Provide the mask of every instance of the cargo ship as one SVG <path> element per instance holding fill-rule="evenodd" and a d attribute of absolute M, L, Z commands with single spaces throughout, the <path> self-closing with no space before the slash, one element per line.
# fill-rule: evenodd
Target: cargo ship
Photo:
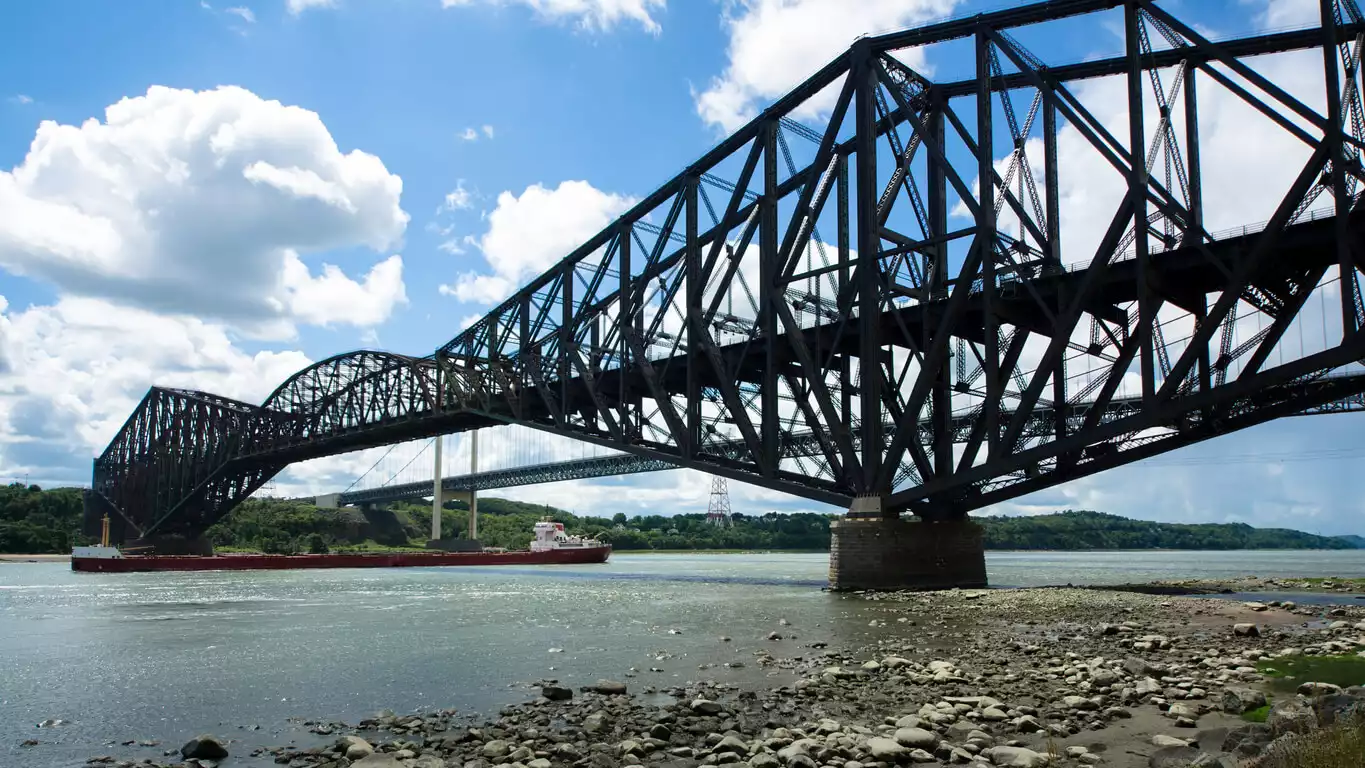
<path fill-rule="evenodd" d="M 168 571 L 267 570 L 322 568 L 352 568 L 511 565 L 588 564 L 607 562 L 612 545 L 600 541 L 566 534 L 562 523 L 543 521 L 536 524 L 529 549 L 521 551 L 488 550 L 461 552 L 419 552 L 343 553 L 280 555 L 258 554 L 186 555 L 125 554 L 118 547 L 108 545 L 107 535 L 99 546 L 74 547 L 71 560 L 72 571 L 112 573 Z"/>

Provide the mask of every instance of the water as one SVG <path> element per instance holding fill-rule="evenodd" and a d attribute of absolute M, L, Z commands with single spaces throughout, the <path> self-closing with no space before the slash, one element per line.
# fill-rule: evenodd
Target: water
<path fill-rule="evenodd" d="M 828 563 L 824 554 L 708 555 L 617 555 L 607 565 L 157 574 L 74 574 L 66 563 L 0 564 L 0 766 L 77 766 L 94 753 L 156 755 L 194 733 L 209 731 L 255 744 L 280 744 L 307 735 L 287 722 L 290 717 L 357 720 L 385 707 L 401 712 L 432 706 L 481 711 L 532 696 L 528 683 L 551 676 L 577 686 L 601 677 L 622 679 L 633 666 L 641 672 L 628 680 L 635 690 L 706 678 L 750 685 L 784 675 L 754 665 L 752 656 L 772 630 L 836 644 L 865 641 L 872 633 L 861 602 L 823 592 Z M 1353 552 L 989 553 L 991 583 L 1003 586 L 1131 582 L 1163 578 L 1257 576 L 1365 576 L 1365 553 Z M 139 751 L 108 744 L 147 737 L 168 740 L 160 748 Z M 49 717 L 72 721 L 58 728 L 34 728 Z M 45 742 L 34 749 L 17 746 L 26 737 Z M 725 661 L 745 661 L 740 670 L 719 667 Z M 238 730 L 260 724 L 260 732 Z"/>

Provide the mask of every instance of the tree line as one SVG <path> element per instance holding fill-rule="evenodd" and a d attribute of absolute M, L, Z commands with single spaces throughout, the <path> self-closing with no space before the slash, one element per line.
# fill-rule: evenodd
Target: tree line
<path fill-rule="evenodd" d="M 611 517 L 579 516 L 554 507 L 490 497 L 479 499 L 479 539 L 485 546 L 526 549 L 535 523 L 545 517 L 564 523 L 569 532 L 609 541 L 617 551 L 674 550 L 828 550 L 830 542 L 829 523 L 836 515 L 774 512 L 758 516 L 734 514 L 730 526 L 718 527 L 707 522 L 705 514 L 627 516 L 619 512 Z M 1142 521 L 1097 512 L 1068 510 L 1051 515 L 972 518 L 982 529 L 987 550 L 1235 549 L 1348 549 L 1358 547 L 1359 537 L 1324 537 L 1288 529 L 1255 528 L 1244 524 L 1177 524 Z M 430 505 L 418 503 L 397 503 L 374 509 L 316 507 L 310 503 L 275 499 L 248 499 L 206 532 L 216 548 L 277 553 L 346 551 L 424 546 L 430 532 Z M 0 553 L 66 553 L 75 545 L 91 543 L 79 533 L 82 513 L 81 488 L 49 489 L 17 483 L 0 487 Z M 443 507 L 442 530 L 446 538 L 466 537 L 469 511 L 463 501 L 449 501 Z"/>

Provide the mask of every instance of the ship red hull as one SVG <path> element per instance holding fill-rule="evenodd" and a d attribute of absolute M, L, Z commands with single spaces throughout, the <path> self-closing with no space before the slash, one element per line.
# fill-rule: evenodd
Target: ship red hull
<path fill-rule="evenodd" d="M 72 571 L 95 572 L 122 572 L 303 569 L 312 568 L 381 568 L 404 567 L 569 564 L 603 563 L 609 558 L 611 546 L 578 549 L 560 549 L 537 552 L 524 551 L 508 552 L 395 552 L 391 553 L 274 555 L 254 554 L 229 554 L 209 556 L 135 555 L 119 558 L 71 558 Z"/>

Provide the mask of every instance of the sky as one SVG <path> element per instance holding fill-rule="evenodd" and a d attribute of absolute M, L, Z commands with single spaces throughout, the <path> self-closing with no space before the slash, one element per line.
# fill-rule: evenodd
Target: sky
<path fill-rule="evenodd" d="M 7 8 L 11 42 L 0 53 L 0 254 L 0 481 L 88 485 L 91 464 L 150 385 L 188 387 L 258 403 L 290 374 L 314 361 L 358 347 L 427 355 L 847 47 L 857 36 L 1020 3 L 955 0 L 407 0 L 130 0 L 114 4 L 51 0 Z M 1152 520 L 1245 522 L 1329 533 L 1365 533 L 1360 471 L 1365 465 L 1365 418 L 1349 415 L 1285 420 L 999 505 L 987 513 L 1029 514 L 1081 507 Z M 697 471 L 680 471 L 501 490 L 498 495 L 570 507 L 583 514 L 705 512 L 711 480 Z M 1162 4 L 1211 35 L 1233 35 L 1313 24 L 1317 0 L 1174 0 Z M 391 477 L 423 446 L 322 459 L 288 469 L 270 488 L 283 495 L 341 490 L 374 466 Z M 1084 22 L 1063 24 L 1027 43 L 1061 63 L 1121 53 L 1116 15 Z M 734 511 L 835 511 L 830 507 L 732 481 Z M 1279 156 L 1235 129 L 1206 161 L 1234 167 L 1252 155 L 1274 168 Z M 927 51 L 914 63 L 929 76 L 967 71 L 961 52 Z M 1228 184 L 1232 222 L 1253 219 L 1258 189 Z M 490 439 L 485 461 L 511 463 L 516 450 Z M 1070 191 L 1074 220 L 1085 218 L 1084 189 Z M 1302 61 L 1268 62 L 1288 82 Z"/>

